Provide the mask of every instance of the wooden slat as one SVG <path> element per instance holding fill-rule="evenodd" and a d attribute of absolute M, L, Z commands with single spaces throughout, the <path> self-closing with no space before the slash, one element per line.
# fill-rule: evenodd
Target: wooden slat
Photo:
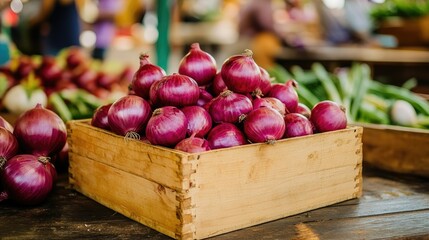
<path fill-rule="evenodd" d="M 116 169 L 104 164 L 76 154 L 72 154 L 70 164 L 70 182 L 78 191 L 100 203 L 130 218 L 173 237 L 175 236 L 176 228 L 180 224 L 180 220 L 176 215 L 176 197 L 177 193 L 173 190 L 133 174 Z"/>
<path fill-rule="evenodd" d="M 159 183 L 177 190 L 182 188 L 183 180 L 178 172 L 182 171 L 182 161 L 183 155 L 176 151 L 167 151 L 163 148 L 142 143 L 136 140 L 125 140 L 123 137 L 101 129 L 90 126 L 87 121 L 72 121 L 68 123 L 70 154 L 78 154 L 113 167 L 142 177 Z"/>
<path fill-rule="evenodd" d="M 369 124 L 362 124 L 364 127 L 363 144 L 364 142 L 363 153 L 364 160 L 378 168 L 399 173 L 403 173 L 412 174 L 429 177 L 429 131 L 420 129 L 392 126 Z"/>

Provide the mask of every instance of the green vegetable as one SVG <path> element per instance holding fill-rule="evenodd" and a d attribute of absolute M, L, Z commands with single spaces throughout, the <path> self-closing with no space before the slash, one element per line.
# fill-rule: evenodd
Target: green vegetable
<path fill-rule="evenodd" d="M 322 64 L 318 63 L 313 63 L 312 68 L 325 90 L 330 100 L 331 100 L 340 104 L 342 104 L 342 102 L 339 91 L 338 90 L 329 75 L 329 74 L 323 66 Z"/>

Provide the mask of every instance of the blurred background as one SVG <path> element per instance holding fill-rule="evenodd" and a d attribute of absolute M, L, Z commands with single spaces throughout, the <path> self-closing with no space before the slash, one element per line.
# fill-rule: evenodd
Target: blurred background
<path fill-rule="evenodd" d="M 0 63 L 15 72 L 24 59 L 31 57 L 38 64 L 47 56 L 51 56 L 64 66 L 65 56 L 73 55 L 76 49 L 85 54 L 92 69 L 121 76 L 125 81 L 120 88 L 124 93 L 133 73 L 139 68 L 139 55 L 144 52 L 150 56 L 150 61 L 171 73 L 177 72 L 179 61 L 188 51 L 191 44 L 197 41 L 203 50 L 211 54 L 216 60 L 218 68 L 230 55 L 242 53 L 246 49 L 251 49 L 255 60 L 260 66 L 269 70 L 271 74 L 278 75 L 294 66 L 307 69 L 315 62 L 321 63 L 329 70 L 349 66 L 354 62 L 368 63 L 371 68 L 372 74 L 375 79 L 400 86 L 410 79 L 414 79 L 413 90 L 422 94 L 428 94 L 429 76 L 428 72 L 429 62 L 429 1 L 425 0 L 210 0 L 50 0 L 0 0 L 1 16 Z M 105 91 L 99 91 L 94 95 L 105 96 Z"/>
<path fill-rule="evenodd" d="M 421 0 L 261 0 L 215 0 L 211 1 L 195 0 L 58 0 L 1 0 L 1 14 L 2 38 L 8 38 L 22 54 L 55 55 L 63 48 L 71 46 L 81 46 L 96 59 L 117 61 L 138 66 L 138 53 L 143 52 L 150 53 L 151 58 L 169 72 L 176 71 L 177 62 L 186 52 L 189 45 L 194 42 L 199 42 L 204 50 L 210 52 L 220 63 L 232 54 L 239 53 L 246 48 L 252 48 L 258 61 L 265 61 L 263 54 L 273 54 L 279 56 L 282 49 L 302 50 L 320 47 L 334 47 L 355 46 L 369 48 L 408 48 L 425 50 L 429 43 L 428 6 L 427 1 Z"/>

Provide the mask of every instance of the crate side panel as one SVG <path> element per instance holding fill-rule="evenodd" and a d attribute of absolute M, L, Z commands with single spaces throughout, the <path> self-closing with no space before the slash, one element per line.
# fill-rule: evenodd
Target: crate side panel
<path fill-rule="evenodd" d="M 76 121 L 69 124 L 69 137 L 70 151 L 91 159 L 136 175 L 141 176 L 177 190 L 182 188 L 182 181 L 180 173 L 182 165 L 183 155 L 162 149 L 134 140 L 126 140 L 122 137 L 106 131 L 91 126 L 85 122 Z"/>
<path fill-rule="evenodd" d="M 365 125 L 363 139 L 363 157 L 365 161 L 379 168 L 390 171 L 401 173 L 414 174 L 424 176 L 429 176 L 429 131 L 425 130 L 417 131 L 414 129 L 405 128 L 390 126 L 392 127 L 383 127 L 371 125 Z"/>
<path fill-rule="evenodd" d="M 241 148 L 226 152 L 220 151 L 202 155 L 199 160 L 195 179 L 197 191 L 196 196 L 196 214 L 195 221 L 197 239 L 215 235 L 280 218 L 360 196 L 362 189 L 362 128 L 352 128 L 347 130 L 282 141 L 272 145 L 264 144 L 248 148 Z"/>
<path fill-rule="evenodd" d="M 175 190 L 167 188 L 162 185 L 147 180 L 143 178 L 130 173 L 125 172 L 86 157 L 71 153 L 70 158 L 70 166 L 69 170 L 70 182 L 74 189 L 102 204 L 134 220 L 159 231 L 171 237 L 175 237 L 180 221 L 176 215 L 177 206 L 178 204 L 176 200 L 177 194 Z"/>

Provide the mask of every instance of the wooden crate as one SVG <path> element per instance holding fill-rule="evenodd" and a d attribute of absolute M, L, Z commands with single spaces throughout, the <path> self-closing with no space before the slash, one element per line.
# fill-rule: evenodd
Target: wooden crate
<path fill-rule="evenodd" d="M 133 140 L 127 140 L 110 132 L 90 126 L 88 121 L 69 121 L 68 126 L 68 141 L 70 145 L 70 183 L 76 190 L 102 204 L 134 220 L 176 239 L 201 239 L 322 207 L 360 196 L 362 191 L 362 127 L 356 126 L 338 131 L 279 141 L 273 145 L 263 144 L 253 144 L 225 149 L 213 150 L 198 154 L 190 154 Z"/>
<path fill-rule="evenodd" d="M 378 33 L 383 34 L 390 35 L 394 36 L 397 40 L 399 46 L 425 46 L 429 45 L 429 16 L 422 16 L 424 17 L 406 19 L 404 18 L 391 18 L 384 21 L 380 23 L 378 29 Z"/>
<path fill-rule="evenodd" d="M 422 176 L 429 177 L 429 130 L 420 129 L 396 126 L 371 124 L 358 124 L 364 128 L 363 143 L 363 160 L 378 168 L 398 173 L 418 175 Z"/>

